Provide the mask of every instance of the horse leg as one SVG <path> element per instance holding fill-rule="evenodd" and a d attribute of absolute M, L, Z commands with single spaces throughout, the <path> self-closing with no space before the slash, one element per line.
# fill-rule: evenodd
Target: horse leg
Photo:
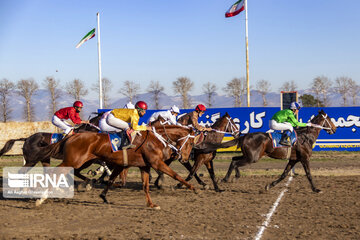
<path fill-rule="evenodd" d="M 287 177 L 289 172 L 290 172 L 290 171 L 298 161 L 294 160 L 290 160 L 287 164 L 281 176 L 276 180 L 271 183 L 266 185 L 265 188 L 266 190 L 270 190 L 270 188 L 274 187 L 276 185 L 281 181 Z"/>
<path fill-rule="evenodd" d="M 146 166 L 148 167 L 142 167 L 140 168 L 141 172 L 141 176 L 143 184 L 143 189 L 145 193 L 147 205 L 148 207 L 156 209 L 160 209 L 160 207 L 152 202 L 149 192 L 149 179 L 150 167 Z"/>
<path fill-rule="evenodd" d="M 301 160 L 301 162 L 305 171 L 306 175 L 311 186 L 312 191 L 318 193 L 322 192 L 321 191 L 321 190 L 316 188 L 312 180 L 312 177 L 310 171 L 309 160 L 307 159 L 303 159 L 305 160 Z"/>
<path fill-rule="evenodd" d="M 106 195 L 109 189 L 113 184 L 116 178 L 123 169 L 123 167 L 122 166 L 119 166 L 115 167 L 111 175 L 110 174 L 110 178 L 107 185 L 105 187 L 101 194 L 99 196 L 103 199 L 104 203 L 109 203 L 106 198 Z"/>
<path fill-rule="evenodd" d="M 229 166 L 229 168 L 225 176 L 222 180 L 222 182 L 228 182 L 233 170 L 235 169 L 236 173 L 235 177 L 238 178 L 240 178 L 240 173 L 238 168 L 241 166 L 247 165 L 248 163 L 244 161 L 245 159 L 244 155 L 240 156 L 237 156 L 233 157 L 231 162 Z"/>
<path fill-rule="evenodd" d="M 214 188 L 216 192 L 220 192 L 224 191 L 219 188 L 216 180 L 214 171 L 213 160 L 210 161 L 206 164 L 204 165 L 206 166 L 212 181 L 214 186 Z"/>
<path fill-rule="evenodd" d="M 159 160 L 155 162 L 157 163 L 151 165 L 154 169 L 162 172 L 166 174 L 176 180 L 182 183 L 183 184 L 191 190 L 196 191 L 194 187 L 183 179 L 174 171 L 167 165 L 163 162 L 164 161 Z"/>
<path fill-rule="evenodd" d="M 157 171 L 158 175 L 158 176 L 155 181 L 154 184 L 157 189 L 162 189 L 162 184 L 164 181 L 164 177 L 163 172 L 161 172 Z M 168 159 L 163 162 L 168 166 L 171 164 L 174 159 L 172 158 Z"/>
<path fill-rule="evenodd" d="M 194 176 L 198 183 L 204 187 L 206 186 L 206 183 L 201 180 L 199 176 L 198 176 L 196 172 L 195 172 Z M 184 165 L 188 171 L 191 172 L 192 168 L 192 167 L 189 161 L 182 163 L 183 167 Z"/>
<path fill-rule="evenodd" d="M 188 176 L 185 180 L 187 182 L 191 180 L 194 176 L 202 164 L 203 163 L 202 159 L 198 160 L 195 160 L 195 162 L 193 166 L 190 171 L 189 175 Z M 180 183 L 176 185 L 176 188 L 181 188 L 182 186 L 182 184 Z"/>

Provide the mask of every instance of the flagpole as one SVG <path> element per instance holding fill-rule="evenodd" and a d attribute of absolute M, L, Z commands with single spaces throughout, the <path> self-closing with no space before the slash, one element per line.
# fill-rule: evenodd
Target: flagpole
<path fill-rule="evenodd" d="M 245 0 L 244 4 L 245 6 L 245 26 L 246 44 L 246 70 L 247 88 L 247 107 L 250 107 L 250 92 L 249 75 L 249 60 L 248 43 L 248 17 L 247 4 L 247 0 Z"/>
<path fill-rule="evenodd" d="M 97 42 L 98 50 L 98 66 L 99 84 L 99 108 L 102 109 L 103 107 L 103 98 L 102 87 L 101 64 L 101 57 L 100 40 L 100 26 L 99 13 L 97 13 L 97 34 L 98 44 Z"/>

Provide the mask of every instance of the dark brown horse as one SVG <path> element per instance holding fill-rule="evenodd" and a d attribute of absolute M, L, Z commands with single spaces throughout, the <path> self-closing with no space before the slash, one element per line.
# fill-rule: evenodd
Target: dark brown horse
<path fill-rule="evenodd" d="M 336 131 L 336 127 L 327 114 L 322 109 L 318 115 L 314 117 L 311 121 L 315 126 L 299 128 L 295 130 L 298 138 L 296 144 L 290 147 L 273 148 L 272 139 L 268 133 L 258 132 L 250 133 L 239 137 L 231 141 L 222 144 L 216 147 L 228 147 L 237 144 L 238 148 L 241 148 L 243 156 L 237 156 L 233 157 L 227 173 L 222 181 L 227 182 L 234 168 L 236 172 L 235 178 L 239 178 L 240 176 L 239 167 L 256 162 L 263 156 L 267 156 L 278 159 L 288 159 L 289 161 L 285 169 L 280 178 L 266 186 L 266 190 L 268 190 L 284 179 L 297 162 L 301 162 L 305 171 L 308 181 L 310 182 L 311 188 L 314 192 L 321 192 L 314 185 L 310 171 L 309 161 L 312 154 L 312 149 L 319 135 L 321 129 L 324 129 L 328 133 L 333 135 Z M 208 152 L 211 147 L 204 150 Z"/>
<path fill-rule="evenodd" d="M 149 131 L 142 131 L 140 135 L 135 138 L 133 142 L 137 147 L 132 149 L 127 150 L 127 161 L 123 155 L 123 151 L 113 152 L 110 145 L 107 134 L 87 132 L 80 134 L 76 134 L 64 139 L 57 143 L 44 147 L 38 157 L 41 158 L 47 158 L 62 151 L 64 157 L 62 162 L 58 167 L 72 167 L 76 169 L 95 159 L 100 159 L 110 164 L 115 164 L 116 166 L 110 177 L 108 184 L 100 196 L 107 204 L 106 194 L 109 188 L 113 183 L 117 175 L 126 167 L 140 167 L 143 184 L 143 190 L 145 191 L 147 206 L 154 208 L 159 207 L 151 201 L 149 190 L 149 172 L 151 167 L 158 171 L 163 172 L 182 183 L 190 189 L 195 191 L 194 187 L 186 182 L 175 172 L 163 162 L 170 157 L 169 146 L 163 144 L 163 142 L 157 138 L 153 132 Z M 194 138 L 194 133 L 192 129 L 176 126 L 170 126 L 166 128 L 167 134 L 174 142 L 175 140 L 177 146 L 182 146 L 180 153 L 182 157 L 187 159 L 193 146 Z M 42 199 L 37 202 L 40 203 L 44 200 Z"/>
<path fill-rule="evenodd" d="M 185 181 L 190 181 L 194 176 L 199 184 L 206 188 L 207 186 L 197 175 L 196 173 L 200 167 L 204 164 L 208 171 L 214 186 L 216 193 L 221 191 L 218 185 L 215 177 L 213 161 L 216 155 L 216 150 L 211 152 L 203 153 L 201 151 L 194 149 L 194 163 L 193 167 L 188 161 L 181 162 L 190 172 Z M 205 144 L 209 143 L 216 144 L 220 144 L 225 134 L 226 133 L 230 133 L 235 137 L 240 133 L 238 128 L 227 112 L 222 117 L 218 118 L 212 126 L 213 131 L 208 132 L 203 143 Z M 159 181 L 161 173 L 158 178 L 155 182 L 155 186 L 159 187 Z M 174 159 L 168 159 L 165 163 L 169 165 Z M 179 184 L 176 186 L 179 188 L 183 185 Z"/>

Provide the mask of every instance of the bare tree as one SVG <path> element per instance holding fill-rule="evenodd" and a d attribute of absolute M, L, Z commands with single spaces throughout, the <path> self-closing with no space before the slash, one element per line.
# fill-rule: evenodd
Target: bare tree
<path fill-rule="evenodd" d="M 69 82 L 67 83 L 65 88 L 67 93 L 72 96 L 73 96 L 74 100 L 80 100 L 80 98 L 87 95 L 88 94 L 88 90 L 85 87 L 83 83 L 80 79 L 75 79 L 71 82 Z"/>
<path fill-rule="evenodd" d="M 212 103 L 213 97 L 215 94 L 217 89 L 216 85 L 209 82 L 208 82 L 203 85 L 203 91 L 206 95 L 207 97 L 207 103 L 208 107 L 212 107 Z"/>
<path fill-rule="evenodd" d="M 341 77 L 336 78 L 336 88 L 335 86 L 336 92 L 337 92 L 342 96 L 343 102 L 343 106 L 347 106 L 347 96 L 350 90 L 350 82 L 352 79 L 348 77 L 343 76 Z"/>
<path fill-rule="evenodd" d="M 112 81 L 107 78 L 102 78 L 102 96 L 103 106 L 104 108 L 108 108 L 110 104 L 110 92 L 112 88 Z M 96 92 L 99 93 L 99 83 L 96 84 L 95 83 L 91 89 Z"/>
<path fill-rule="evenodd" d="M 356 106 L 356 98 L 359 94 L 360 90 L 360 86 L 353 80 L 351 78 L 349 82 L 350 88 L 350 95 L 352 99 L 353 105 L 354 106 Z"/>
<path fill-rule="evenodd" d="M 188 96 L 188 92 L 192 90 L 194 84 L 189 78 L 185 77 L 179 77 L 181 78 L 177 78 L 177 80 L 173 82 L 173 88 L 175 93 L 180 93 L 183 103 L 183 108 L 186 109 L 190 107 L 190 102 Z"/>
<path fill-rule="evenodd" d="M 11 119 L 10 116 L 12 110 L 9 106 L 9 98 L 11 94 L 11 92 L 15 87 L 15 85 L 11 82 L 6 79 L 4 79 L 0 81 L 0 96 L 1 102 L 0 109 L 3 123 L 4 122 L 6 122 Z"/>
<path fill-rule="evenodd" d="M 326 107 L 329 106 L 328 94 L 332 84 L 331 80 L 329 79 L 325 76 L 316 76 L 318 77 L 314 78 L 311 84 L 311 88 L 313 93 L 315 94 L 317 103 L 317 107 L 320 107 L 321 103 Z"/>
<path fill-rule="evenodd" d="M 164 90 L 164 87 L 160 85 L 159 81 L 151 81 L 151 82 L 147 90 L 147 92 L 152 94 L 155 105 L 155 109 L 160 109 L 159 99 L 160 95 Z"/>
<path fill-rule="evenodd" d="M 242 101 L 242 97 L 246 91 L 247 89 L 246 79 L 243 77 L 239 78 L 235 78 L 228 82 L 226 87 L 223 88 L 223 89 L 227 94 L 229 97 L 233 97 L 234 99 L 234 107 L 241 107 Z"/>
<path fill-rule="evenodd" d="M 256 88 L 258 92 L 262 95 L 263 102 L 263 106 L 266 107 L 268 104 L 266 98 L 266 94 L 268 94 L 270 92 L 271 88 L 271 84 L 270 82 L 263 79 L 261 80 L 259 80 L 256 84 Z"/>
<path fill-rule="evenodd" d="M 133 102 L 133 99 L 135 99 L 140 89 L 140 85 L 135 83 L 136 82 L 130 81 L 125 81 L 124 85 L 123 86 L 119 91 L 119 93 L 123 94 L 124 96 L 128 97 L 129 101 L 132 102 Z"/>
<path fill-rule="evenodd" d="M 292 81 L 289 82 L 289 81 L 286 82 L 281 86 L 280 91 L 296 91 L 298 87 L 297 87 L 296 83 L 292 80 Z"/>
<path fill-rule="evenodd" d="M 30 80 L 20 80 L 17 84 L 17 89 L 20 91 L 17 93 L 25 99 L 24 115 L 28 122 L 31 122 L 33 119 L 34 109 L 31 103 L 31 98 L 38 89 L 38 84 L 32 79 L 28 79 Z"/>
<path fill-rule="evenodd" d="M 60 92 L 58 88 L 60 85 L 59 81 L 56 80 L 52 77 L 47 77 L 43 82 L 44 86 L 49 90 L 50 94 L 51 103 L 51 107 L 49 111 L 49 116 L 51 116 L 56 112 L 57 108 L 57 104 L 56 102 L 57 100 L 60 96 Z"/>

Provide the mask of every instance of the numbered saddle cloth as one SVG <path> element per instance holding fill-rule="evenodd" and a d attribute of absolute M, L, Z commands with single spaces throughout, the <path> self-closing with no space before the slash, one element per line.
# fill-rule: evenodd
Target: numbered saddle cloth
<path fill-rule="evenodd" d="M 64 134 L 58 133 L 53 133 L 51 136 L 51 144 L 61 141 L 64 137 Z"/>
<path fill-rule="evenodd" d="M 121 131 L 123 132 L 113 133 L 108 133 L 109 140 L 111 144 L 112 148 L 113 153 L 114 152 L 122 150 L 123 148 L 124 147 L 130 144 L 126 131 Z M 132 138 L 135 138 L 136 132 L 135 130 L 132 134 L 131 132 Z"/>
<path fill-rule="evenodd" d="M 283 147 L 289 147 L 287 146 L 282 145 L 279 143 L 283 133 L 281 132 L 283 131 L 275 131 L 273 132 L 269 132 L 269 134 L 272 140 L 273 146 L 274 148 Z M 293 131 L 292 133 L 291 131 L 290 139 L 291 145 L 294 146 L 297 140 L 297 135 L 295 131 Z"/>

